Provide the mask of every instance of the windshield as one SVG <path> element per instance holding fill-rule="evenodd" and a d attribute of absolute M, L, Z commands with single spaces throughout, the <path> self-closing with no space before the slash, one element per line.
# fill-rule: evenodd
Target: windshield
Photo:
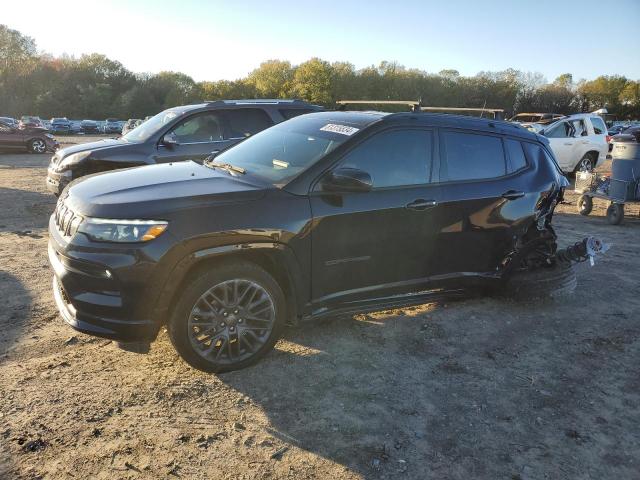
<path fill-rule="evenodd" d="M 168 109 L 154 116 L 126 134 L 122 138 L 128 141 L 135 142 L 143 142 L 147 140 L 166 124 L 170 122 L 183 112 L 175 109 Z"/>
<path fill-rule="evenodd" d="M 228 164 L 245 169 L 248 173 L 262 177 L 276 186 L 281 187 L 345 141 L 359 129 L 349 125 L 332 123 L 324 116 L 319 118 L 312 115 L 308 115 L 295 118 L 258 133 L 214 158 L 213 163 Z"/>

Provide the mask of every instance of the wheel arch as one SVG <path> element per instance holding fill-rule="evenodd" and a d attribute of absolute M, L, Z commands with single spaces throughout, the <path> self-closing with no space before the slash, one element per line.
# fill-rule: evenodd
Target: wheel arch
<path fill-rule="evenodd" d="M 599 157 L 600 153 L 596 150 L 591 149 L 587 149 L 583 155 L 580 158 L 576 164 L 573 169 L 574 173 L 577 172 L 581 162 L 584 157 L 588 155 L 592 158 L 593 162 L 593 167 L 595 168 L 597 164 Z"/>
<path fill-rule="evenodd" d="M 287 320 L 295 322 L 296 318 L 301 315 L 304 302 L 304 281 L 300 265 L 292 249 L 288 246 L 280 243 L 267 242 L 226 245 L 192 252 L 179 261 L 172 271 L 162 291 L 157 309 L 165 312 L 164 318 L 169 319 L 179 296 L 190 280 L 202 273 L 224 263 L 231 263 L 235 261 L 245 261 L 258 265 L 273 277 L 282 289 L 287 302 Z"/>

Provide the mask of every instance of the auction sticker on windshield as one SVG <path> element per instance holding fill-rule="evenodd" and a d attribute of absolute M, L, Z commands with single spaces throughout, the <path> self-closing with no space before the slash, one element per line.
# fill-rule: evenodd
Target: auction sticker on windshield
<path fill-rule="evenodd" d="M 357 128 L 343 125 L 335 124 L 328 124 L 320 128 L 321 131 L 326 131 L 345 135 L 350 136 L 360 130 Z"/>

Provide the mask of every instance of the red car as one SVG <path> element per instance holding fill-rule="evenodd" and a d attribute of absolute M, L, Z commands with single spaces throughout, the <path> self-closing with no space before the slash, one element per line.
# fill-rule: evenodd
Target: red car
<path fill-rule="evenodd" d="M 42 127 L 16 127 L 4 121 L 0 121 L 0 149 L 22 150 L 26 149 L 32 153 L 44 153 L 48 151 L 54 152 L 60 147 L 55 138 Z"/>

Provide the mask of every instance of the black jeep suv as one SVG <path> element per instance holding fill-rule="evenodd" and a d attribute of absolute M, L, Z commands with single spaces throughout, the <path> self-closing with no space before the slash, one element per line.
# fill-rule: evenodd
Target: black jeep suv
<path fill-rule="evenodd" d="M 135 166 L 184 160 L 202 160 L 213 151 L 225 149 L 251 135 L 282 121 L 301 114 L 322 110 L 322 107 L 297 100 L 227 100 L 170 108 L 144 122 L 118 139 L 104 139 L 100 141 L 75 145 L 59 150 L 51 159 L 46 182 L 48 189 L 58 196 L 67 184 L 72 180 L 88 174 Z"/>
<path fill-rule="evenodd" d="M 548 240 L 550 252 L 555 250 L 555 236 L 549 222 L 567 184 L 544 138 L 509 123 L 448 115 L 409 113 L 322 112 L 301 116 L 267 129 L 201 164 L 193 162 L 168 163 L 87 177 L 69 185 L 50 220 L 49 257 L 55 273 L 53 282 L 56 303 L 64 319 L 79 331 L 147 347 L 163 324 L 168 324 L 169 336 L 184 360 L 199 369 L 218 372 L 247 367 L 270 350 L 288 321 L 427 301 L 434 292 L 500 282 L 516 261 L 521 262 L 520 248 L 540 238 Z"/>

